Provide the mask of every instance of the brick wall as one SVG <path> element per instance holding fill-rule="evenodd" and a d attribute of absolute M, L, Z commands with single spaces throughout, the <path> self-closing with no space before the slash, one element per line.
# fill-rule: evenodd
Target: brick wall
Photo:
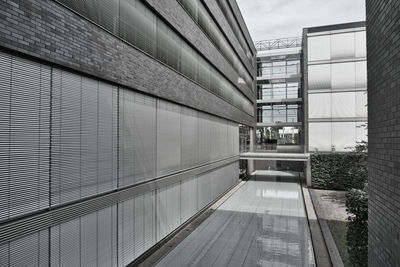
<path fill-rule="evenodd" d="M 7 48 L 21 53 L 98 77 L 144 92 L 223 117 L 231 120 L 250 125 L 254 125 L 254 118 L 182 76 L 178 73 L 110 34 L 104 30 L 51 0 L 0 0 L 0 47 Z"/>
<path fill-rule="evenodd" d="M 400 32 L 399 28 L 400 14 L 400 1 L 366 0 L 367 15 L 368 79 L 369 157 L 369 266 L 400 266 Z"/>

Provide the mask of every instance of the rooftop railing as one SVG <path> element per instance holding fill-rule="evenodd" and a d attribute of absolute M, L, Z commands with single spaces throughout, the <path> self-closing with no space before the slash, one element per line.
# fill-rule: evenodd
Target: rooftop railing
<path fill-rule="evenodd" d="M 254 42 L 255 47 L 257 51 L 263 51 L 279 49 L 294 48 L 303 46 L 302 45 L 302 37 L 291 37 L 289 38 L 285 38 L 269 40 L 260 41 Z"/>

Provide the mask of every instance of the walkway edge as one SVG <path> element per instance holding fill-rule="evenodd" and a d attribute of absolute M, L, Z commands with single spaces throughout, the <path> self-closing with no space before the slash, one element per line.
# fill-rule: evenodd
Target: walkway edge
<path fill-rule="evenodd" d="M 157 264 L 161 260 L 187 237 L 221 205 L 233 194 L 248 181 L 238 180 L 237 184 L 233 186 L 224 193 L 219 196 L 221 197 L 212 202 L 183 224 L 143 254 L 129 265 L 127 266 L 153 266 Z"/>
<path fill-rule="evenodd" d="M 316 264 L 317 267 L 333 267 L 328 249 L 325 240 L 323 233 L 320 226 L 319 222 L 310 194 L 309 189 L 302 184 L 302 189 L 304 202 L 306 210 L 311 236 Z"/>
<path fill-rule="evenodd" d="M 344 267 L 344 265 L 338 249 L 332 235 L 327 222 L 326 220 L 322 218 L 322 209 L 317 199 L 315 192 L 311 189 L 309 191 L 317 216 L 325 242 L 333 267 Z"/>

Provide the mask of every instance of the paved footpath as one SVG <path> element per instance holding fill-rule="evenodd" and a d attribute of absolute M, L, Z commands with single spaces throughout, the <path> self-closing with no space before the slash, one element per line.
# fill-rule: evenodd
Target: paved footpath
<path fill-rule="evenodd" d="M 208 218 L 182 242 L 160 261 L 156 266 L 272 266 L 315 266 L 312 246 L 301 188 L 297 176 L 291 173 L 267 171 L 268 172 L 258 172 L 256 176 L 241 187 L 230 197 Z"/>

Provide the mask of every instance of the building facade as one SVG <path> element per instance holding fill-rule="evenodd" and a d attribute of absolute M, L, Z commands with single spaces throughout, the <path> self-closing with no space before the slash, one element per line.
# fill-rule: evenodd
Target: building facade
<path fill-rule="evenodd" d="M 235 0 L 191 1 L 115 0 L 111 1 L 33 0 L 1 1 L 0 29 L 0 266 L 126 266 L 134 262 L 218 198 L 238 182 L 239 166 L 239 124 L 254 127 L 255 50 Z"/>
<path fill-rule="evenodd" d="M 301 152 L 303 148 L 303 140 L 302 135 L 303 129 L 302 125 L 303 121 L 301 80 L 302 76 L 301 69 L 301 58 L 302 54 L 301 45 L 302 38 L 289 38 L 285 39 L 263 41 L 255 43 L 257 51 L 257 113 L 256 146 L 256 150 L 274 150 L 280 152 Z"/>
<path fill-rule="evenodd" d="M 400 266 L 400 170 L 399 159 L 400 136 L 399 128 L 400 116 L 398 111 L 400 107 L 400 78 L 398 74 L 400 70 L 400 56 L 399 52 L 400 42 L 400 33 L 398 29 L 398 22 L 400 18 L 400 1 L 380 1 L 366 0 L 367 26 L 368 77 L 368 140 L 368 229 L 368 266 L 373 267 Z"/>
<path fill-rule="evenodd" d="M 367 140 L 367 131 L 366 127 L 367 117 L 367 74 L 366 51 L 366 33 L 365 22 L 350 23 L 309 28 L 303 29 L 304 87 L 305 142 L 306 150 L 311 152 L 344 151 L 350 151 L 359 142 Z"/>

